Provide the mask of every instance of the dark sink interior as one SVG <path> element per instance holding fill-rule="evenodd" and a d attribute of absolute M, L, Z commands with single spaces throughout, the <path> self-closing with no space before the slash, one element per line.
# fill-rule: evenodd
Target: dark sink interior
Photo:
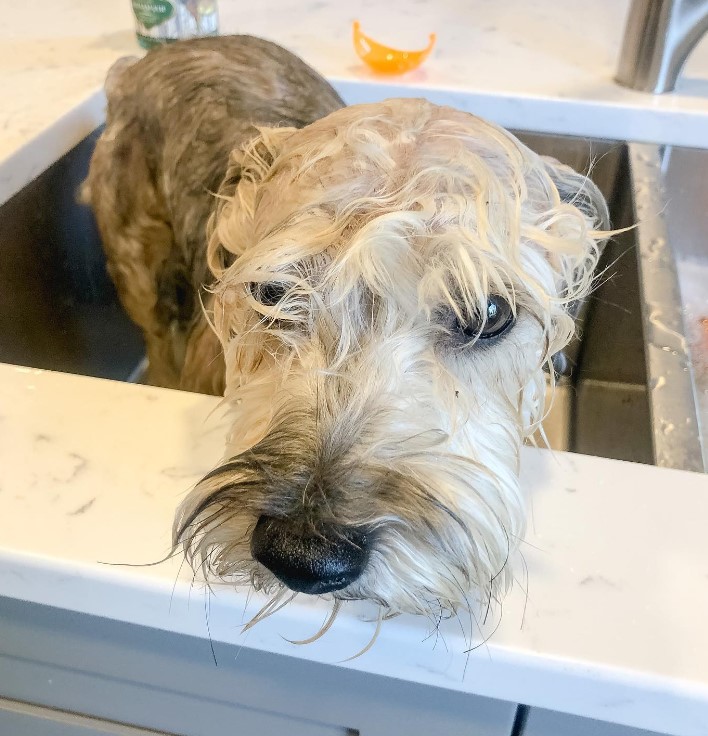
<path fill-rule="evenodd" d="M 573 367 L 571 377 L 561 377 L 556 392 L 557 409 L 553 407 L 545 425 L 552 447 L 598 456 L 647 463 L 653 463 L 650 414 L 635 237 L 631 231 L 615 237 L 607 243 L 598 269 L 599 285 L 588 299 L 579 321 L 578 338 L 568 351 Z M 519 137 L 531 148 L 541 154 L 551 156 L 579 171 L 587 172 L 603 193 L 609 205 L 612 228 L 622 229 L 634 223 L 632 187 L 629 171 L 627 147 L 621 143 L 518 133 Z"/>
<path fill-rule="evenodd" d="M 125 315 L 105 267 L 105 260 L 93 215 L 88 208 L 77 203 L 78 188 L 86 175 L 91 154 L 100 131 L 96 131 L 0 207 L 0 361 L 34 367 L 121 380 L 129 378 L 143 356 L 144 351 L 140 332 Z"/>
<path fill-rule="evenodd" d="M 96 131 L 0 208 L 0 362 L 128 381 L 138 376 L 144 352 L 140 333 L 123 312 L 107 273 L 97 230 L 90 210 L 77 202 L 77 191 L 86 174 L 91 153 L 100 130 Z M 544 425 L 552 447 L 595 455 L 644 462 L 653 461 L 634 237 L 631 232 L 613 240 L 605 249 L 601 270 L 605 269 L 601 285 L 587 303 L 582 319 L 581 338 L 567 350 L 573 374 L 560 378 L 553 408 Z M 530 147 L 590 174 L 608 199 L 615 228 L 632 223 L 632 201 L 625 146 L 611 142 L 519 134 Z"/>

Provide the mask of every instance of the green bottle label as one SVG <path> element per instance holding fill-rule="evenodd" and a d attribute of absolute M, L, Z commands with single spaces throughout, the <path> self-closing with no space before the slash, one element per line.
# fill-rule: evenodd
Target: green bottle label
<path fill-rule="evenodd" d="M 133 11 L 137 19 L 146 29 L 150 29 L 158 25 L 171 18 L 174 13 L 174 8 L 172 4 L 169 0 L 132 0 Z"/>

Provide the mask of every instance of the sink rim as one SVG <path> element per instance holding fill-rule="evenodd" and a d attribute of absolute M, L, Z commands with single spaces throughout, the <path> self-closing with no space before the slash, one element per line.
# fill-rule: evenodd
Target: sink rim
<path fill-rule="evenodd" d="M 663 185 L 662 166 L 665 147 L 651 144 L 629 143 L 628 149 L 636 228 L 637 258 L 640 285 L 645 354 L 655 465 L 706 473 L 706 454 L 703 444 L 694 371 L 683 313 L 683 303 L 676 264 L 676 257 L 669 234 L 664 213 L 669 201 Z"/>

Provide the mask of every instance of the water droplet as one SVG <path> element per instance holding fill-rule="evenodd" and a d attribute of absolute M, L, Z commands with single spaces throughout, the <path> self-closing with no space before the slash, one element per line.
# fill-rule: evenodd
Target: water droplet
<path fill-rule="evenodd" d="M 652 379 L 650 386 L 651 390 L 655 391 L 660 389 L 666 385 L 666 378 L 663 376 L 659 376 L 659 377 Z"/>
<path fill-rule="evenodd" d="M 651 256 L 657 256 L 661 254 L 663 249 L 666 245 L 666 239 L 662 237 L 657 237 L 650 240 L 647 249 L 647 253 Z"/>

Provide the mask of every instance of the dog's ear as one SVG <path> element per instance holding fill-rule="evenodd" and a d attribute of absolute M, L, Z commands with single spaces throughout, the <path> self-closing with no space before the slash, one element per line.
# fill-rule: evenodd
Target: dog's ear
<path fill-rule="evenodd" d="M 582 174 L 550 157 L 542 157 L 544 166 L 556 190 L 560 205 L 573 207 L 584 219 L 584 236 L 572 237 L 575 247 L 572 253 L 565 254 L 558 259 L 563 261 L 561 268 L 565 281 L 564 290 L 575 298 L 568 302 L 567 311 L 574 318 L 578 317 L 582 302 L 593 286 L 593 275 L 607 238 L 602 234 L 610 230 L 609 213 L 605 198 L 598 187 L 587 174 Z"/>
<path fill-rule="evenodd" d="M 587 297 L 594 286 L 596 279 L 596 271 L 606 238 L 604 234 L 610 228 L 608 207 L 600 190 L 587 174 L 582 174 L 550 157 L 542 157 L 544 166 L 556 190 L 560 205 L 576 209 L 575 220 L 579 213 L 584 220 L 584 234 L 578 237 L 577 231 L 572 237 L 574 247 L 571 252 L 563 254 L 547 253 L 559 274 L 560 292 L 571 297 L 566 303 L 563 312 L 580 326 L 587 313 L 588 303 Z M 576 339 L 566 346 L 563 339 L 557 350 L 553 351 L 552 362 L 557 374 L 569 374 L 577 358 L 578 344 Z"/>
<path fill-rule="evenodd" d="M 588 224 L 593 230 L 607 230 L 609 226 L 609 213 L 605 199 L 598 187 L 591 179 L 589 174 L 580 174 L 570 167 L 550 157 L 542 157 L 546 169 L 557 190 L 562 203 L 573 205 L 587 218 Z"/>
<path fill-rule="evenodd" d="M 258 187 L 267 180 L 278 160 L 283 144 L 297 129 L 284 127 L 274 128 L 260 127 L 253 129 L 253 134 L 245 144 L 232 150 L 226 174 L 219 188 L 216 207 L 209 220 L 207 257 L 209 268 L 217 280 L 243 250 L 244 245 L 236 235 L 247 235 L 252 229 Z"/>
<path fill-rule="evenodd" d="M 261 183 L 266 179 L 278 158 L 284 142 L 295 132 L 297 128 L 287 127 L 272 128 L 264 127 L 255 128 L 255 135 L 249 139 L 247 143 L 233 150 L 230 155 L 228 170 L 220 192 L 228 196 L 229 192 L 233 194 L 236 188 L 242 179 L 257 184 Z"/>

